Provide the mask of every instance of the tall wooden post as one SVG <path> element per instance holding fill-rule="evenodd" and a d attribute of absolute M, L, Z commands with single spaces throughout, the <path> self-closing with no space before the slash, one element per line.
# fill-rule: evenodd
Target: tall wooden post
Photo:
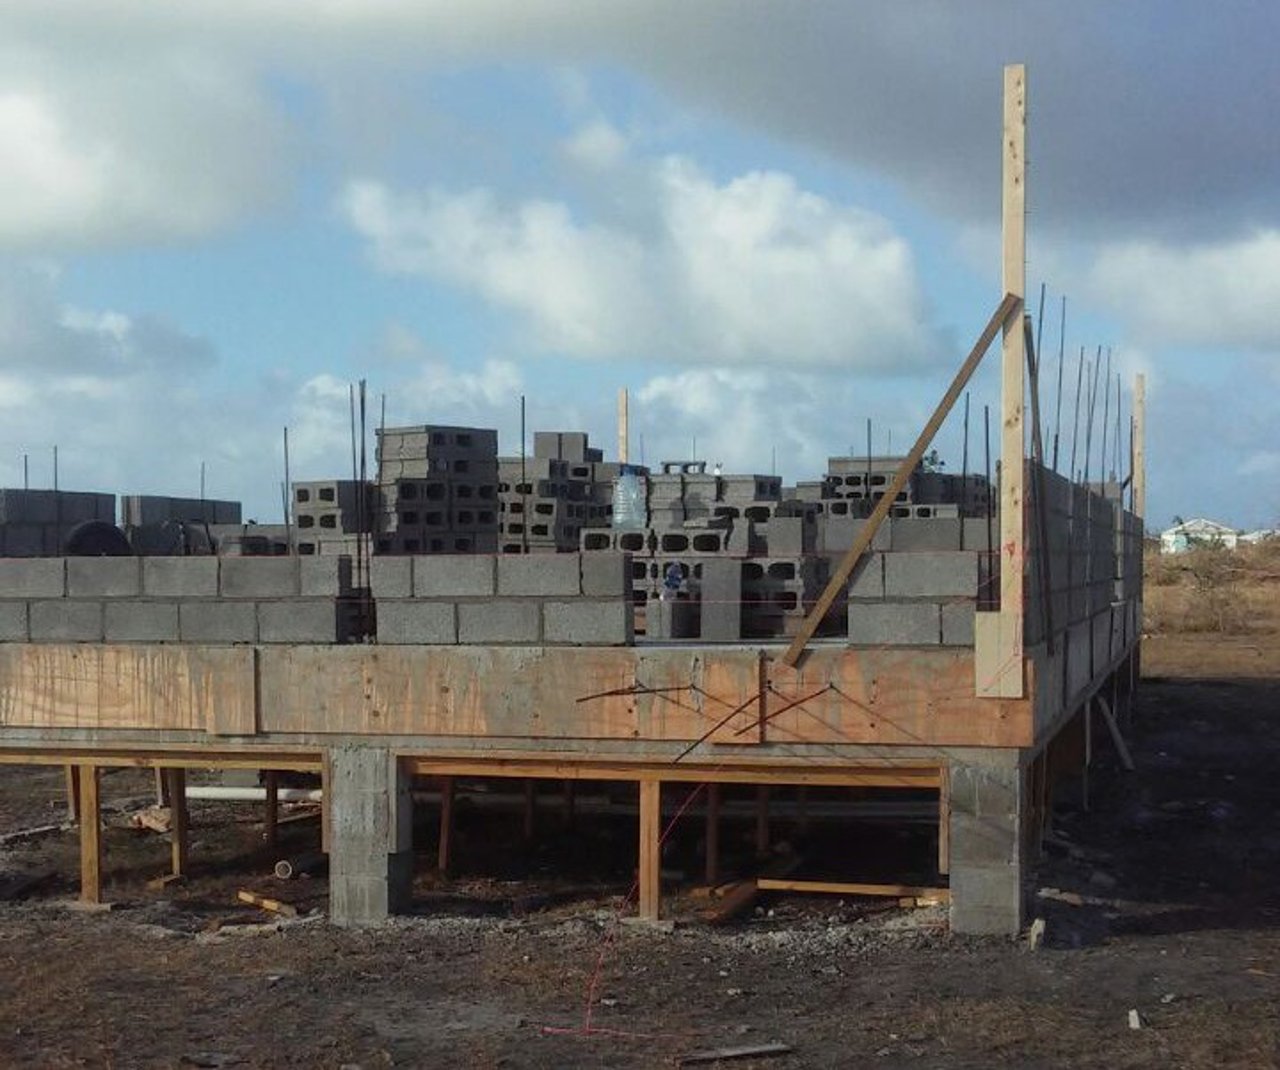
<path fill-rule="evenodd" d="M 275 848 L 278 841 L 279 789 L 279 779 L 278 772 L 274 770 L 264 771 L 265 810 L 264 815 L 264 841 L 269 848 Z"/>
<path fill-rule="evenodd" d="M 443 776 L 440 783 L 440 815 L 437 860 L 438 871 L 443 875 L 449 872 L 451 861 L 451 847 L 454 819 L 455 782 L 453 776 Z"/>
<path fill-rule="evenodd" d="M 1001 455 L 999 486 L 999 534 L 1000 606 L 997 614 L 979 614 L 976 624 L 977 692 L 984 696 L 1021 698 L 1024 690 L 1023 637 L 1025 602 L 1024 480 L 1025 476 L 1025 337 L 1022 316 L 1006 318 L 1003 329 L 1001 393 Z M 1026 112 L 1027 86 L 1025 65 L 1015 64 L 1004 67 L 1002 222 L 1002 291 L 1018 298 L 1025 298 Z"/>
<path fill-rule="evenodd" d="M 1133 435 L 1134 451 L 1132 476 L 1133 480 L 1133 512 L 1141 519 L 1145 519 L 1146 477 L 1145 456 L 1145 375 L 1139 374 L 1135 378 L 1133 408 L 1134 431 Z"/>
<path fill-rule="evenodd" d="M 657 921 L 660 916 L 660 893 L 661 783 L 656 780 L 642 780 L 639 784 L 639 916 L 644 920 Z"/>
<path fill-rule="evenodd" d="M 621 388 L 618 395 L 618 450 L 619 462 L 623 464 L 629 463 L 629 403 L 628 392 L 626 388 Z"/>
<path fill-rule="evenodd" d="M 101 828 L 98 766 L 83 763 L 76 768 L 79 783 L 81 879 L 80 897 L 82 901 L 93 903 L 101 902 Z"/>
<path fill-rule="evenodd" d="M 171 874 L 178 877 L 186 876 L 189 843 L 188 810 L 186 795 L 186 771 L 182 768 L 171 768 L 165 771 L 170 801 Z"/>
<path fill-rule="evenodd" d="M 68 765 L 64 767 L 65 771 L 67 798 L 67 813 L 68 821 L 73 824 L 79 821 L 80 813 L 80 787 L 78 767 L 74 765 Z"/>
<path fill-rule="evenodd" d="M 705 866 L 705 881 L 708 886 L 713 886 L 719 883 L 720 877 L 720 785 L 715 783 L 709 783 L 706 788 Z"/>

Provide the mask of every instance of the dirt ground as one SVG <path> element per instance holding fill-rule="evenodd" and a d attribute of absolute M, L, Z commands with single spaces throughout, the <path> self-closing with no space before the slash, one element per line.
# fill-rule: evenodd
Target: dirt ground
<path fill-rule="evenodd" d="M 153 791 L 148 776 L 134 772 L 106 776 L 103 797 L 116 807 L 106 837 L 107 892 L 119 908 L 95 915 L 75 911 L 76 836 L 65 830 L 0 847 L 0 897 L 23 875 L 44 879 L 0 906 L 0 1064 L 17 1066 L 470 1067 L 651 1067 L 699 1050 L 781 1042 L 791 1053 L 723 1064 L 736 1067 L 1261 1067 L 1280 1063 L 1280 637 L 1270 623 L 1238 634 L 1163 632 L 1143 644 L 1144 682 L 1127 732 L 1138 771 L 1124 774 L 1104 738 L 1086 813 L 1064 789 L 1047 848 L 1032 877 L 1036 915 L 1046 920 L 1046 945 L 950 936 L 941 910 L 779 895 L 733 926 L 713 929 L 693 919 L 661 933 L 615 922 L 629 882 L 627 842 L 613 852 L 605 822 L 586 857 L 555 855 L 571 841 L 548 824 L 543 854 L 501 841 L 512 815 L 474 815 L 462 824 L 458 876 L 440 880 L 423 861 L 418 913 L 373 932 L 335 931 L 307 912 L 324 907 L 324 877 L 279 883 L 269 876 L 272 860 L 315 842 L 315 822 L 289 824 L 282 851 L 265 850 L 256 807 L 198 804 L 193 813 L 193 879 L 163 892 L 145 887 L 168 861 L 167 837 L 120 827 Z M 0 768 L 0 833 L 61 821 L 65 815 L 61 769 Z M 300 918 L 274 927 L 266 914 L 233 902 L 242 886 L 274 893 L 298 905 Z M 678 899 L 676 917 L 692 919 L 696 903 Z"/>

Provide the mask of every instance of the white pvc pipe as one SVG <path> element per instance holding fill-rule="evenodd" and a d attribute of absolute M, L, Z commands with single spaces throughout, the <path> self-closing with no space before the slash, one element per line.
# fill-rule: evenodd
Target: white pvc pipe
<path fill-rule="evenodd" d="M 267 796 L 266 787 L 239 787 L 207 785 L 209 786 L 188 786 L 185 793 L 188 800 L 265 802 Z M 323 798 L 322 789 L 310 789 L 282 787 L 277 789 L 278 802 L 320 802 Z"/>

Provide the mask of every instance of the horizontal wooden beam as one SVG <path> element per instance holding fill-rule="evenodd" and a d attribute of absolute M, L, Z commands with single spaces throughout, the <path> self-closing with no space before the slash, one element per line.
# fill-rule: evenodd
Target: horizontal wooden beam
<path fill-rule="evenodd" d="M 942 774 L 938 766 L 820 766 L 793 759 L 792 765 L 692 764 L 655 761 L 640 762 L 558 759 L 550 760 L 478 757 L 445 757 L 417 754 L 400 757 L 405 770 L 416 775 L 611 781 L 657 781 L 695 783 L 723 783 L 895 788 L 928 790 L 939 788 Z"/>
<path fill-rule="evenodd" d="M 0 765 L 59 765 L 89 761 L 105 768 L 206 768 L 267 769 L 307 772 L 318 772 L 322 761 L 320 752 L 279 751 L 263 747 L 240 751 L 187 746 L 181 749 L 109 747 L 98 748 L 80 747 L 57 748 L 43 743 L 40 748 L 0 747 Z"/>
<path fill-rule="evenodd" d="M 893 897 L 935 898 L 941 903 L 950 902 L 950 889 L 888 884 L 855 883 L 761 878 L 756 883 L 760 891 L 785 891 L 807 893 Z"/>

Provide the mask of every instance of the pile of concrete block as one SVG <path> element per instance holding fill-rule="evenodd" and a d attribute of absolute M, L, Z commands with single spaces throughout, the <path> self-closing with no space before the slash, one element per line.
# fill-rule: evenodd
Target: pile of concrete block
<path fill-rule="evenodd" d="M 46 490 L 0 489 L 0 554 L 6 557 L 37 557 L 61 553 L 67 537 L 74 528 L 87 521 L 102 521 L 114 524 L 116 520 L 116 500 L 114 494 Z"/>
<path fill-rule="evenodd" d="M 866 518 L 883 497 L 905 458 L 890 456 L 845 456 L 828 458 L 828 472 L 821 481 L 805 481 L 797 484 L 796 495 L 800 500 L 814 504 L 824 515 L 854 518 Z M 985 515 L 992 506 L 992 489 L 985 477 L 974 474 L 957 474 L 929 471 L 919 464 L 895 499 L 890 515 L 896 518 L 950 518 Z"/>
<path fill-rule="evenodd" d="M 371 532 L 377 509 L 375 486 L 354 480 L 335 480 L 295 482 L 292 488 L 292 503 L 296 552 L 305 556 L 356 555 L 361 534 Z"/>
<path fill-rule="evenodd" d="M 604 462 L 602 451 L 589 446 L 586 432 L 534 432 L 534 456 L 499 458 L 499 491 L 501 526 L 501 549 L 503 553 L 576 552 L 584 531 L 608 527 L 612 511 L 613 482 L 620 471 L 617 463 Z"/>
<path fill-rule="evenodd" d="M 341 643 L 360 638 L 359 602 L 351 597 L 351 559 L 336 557 L 150 557 L 53 557 L 38 559 L 0 559 L 0 642 L 209 643 Z"/>
<path fill-rule="evenodd" d="M 854 645 L 883 646 L 918 645 L 973 645 L 975 614 L 989 556 L 977 550 L 879 550 L 862 556 L 851 579 L 847 597 L 848 641 Z"/>
<path fill-rule="evenodd" d="M 539 556 L 487 555 L 375 557 L 371 563 L 371 586 L 376 608 L 376 637 L 379 644 L 478 645 L 628 645 L 634 641 L 634 620 L 631 593 L 631 559 L 625 554 L 566 554 Z"/>
<path fill-rule="evenodd" d="M 149 555 L 169 555 L 196 552 L 212 553 L 218 547 L 214 529 L 238 526 L 242 520 L 242 506 L 238 501 L 147 495 L 129 495 L 121 497 L 121 525 L 135 553 Z"/>
<path fill-rule="evenodd" d="M 496 553 L 498 541 L 498 491 L 497 432 L 492 429 L 425 425 L 377 430 L 377 505 L 374 529 L 376 554 Z"/>

